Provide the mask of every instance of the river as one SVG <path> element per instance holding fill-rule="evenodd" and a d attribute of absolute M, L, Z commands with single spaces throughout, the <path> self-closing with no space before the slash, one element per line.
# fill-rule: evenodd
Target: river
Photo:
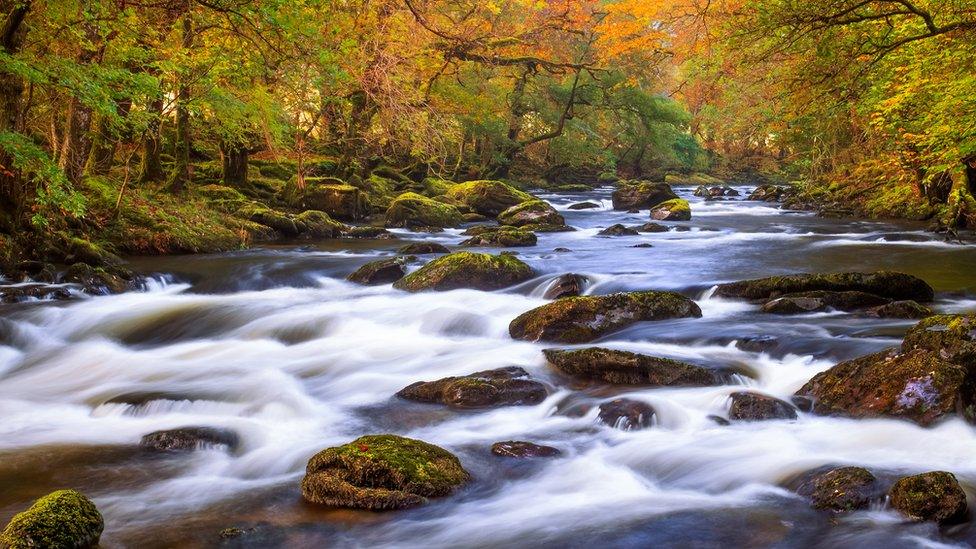
<path fill-rule="evenodd" d="M 719 425 L 707 416 L 725 414 L 729 394 L 746 386 L 785 399 L 814 375 L 839 361 L 896 345 L 912 321 L 871 319 L 843 312 L 780 317 L 762 314 L 754 304 L 710 297 L 716 283 L 794 272 L 898 270 L 920 276 L 937 289 L 937 311 L 976 311 L 976 248 L 950 244 L 912 224 L 822 218 L 745 200 L 705 202 L 686 189 L 675 189 L 692 202 L 694 221 L 673 224 L 670 232 L 606 238 L 596 232 L 615 223 L 642 225 L 648 215 L 610 211 L 610 188 L 583 195 L 544 195 L 578 231 L 540 235 L 538 246 L 516 250 L 542 276 L 510 290 L 407 294 L 388 287 L 361 287 L 343 281 L 358 266 L 393 253 L 407 241 L 430 240 L 454 247 L 464 238 L 457 229 L 434 234 L 395 231 L 399 240 L 338 240 L 268 247 L 217 255 L 131 259 L 133 269 L 153 276 L 145 291 L 71 301 L 0 305 L 0 524 L 54 488 L 73 487 L 91 496 L 107 520 L 102 547 L 203 547 L 221 544 L 218 532 L 227 527 L 256 528 L 251 534 L 222 542 L 247 547 L 502 547 L 931 547 L 976 544 L 975 529 L 907 523 L 883 507 L 836 518 L 815 511 L 787 487 L 802 472 L 826 465 L 859 465 L 890 475 L 949 470 L 976 496 L 976 431 L 958 418 L 927 429 L 896 420 L 850 420 L 801 414 L 798 420 Z M 645 289 L 674 289 L 697 300 L 705 317 L 639 324 L 600 340 L 600 345 L 740 371 L 731 386 L 703 388 L 612 388 L 574 383 L 550 370 L 540 351 L 548 345 L 513 341 L 506 330 L 512 318 L 545 302 L 541 296 L 550 280 L 569 271 L 590 277 L 592 294 Z M 301 501 L 299 485 L 307 459 L 318 450 L 383 431 L 425 440 L 455 452 L 475 479 L 459 492 L 412 510 L 382 513 L 317 508 Z M 461 412 L 398 400 L 392 395 L 410 383 L 516 365 L 550 385 L 550 395 L 541 405 Z M 160 455 L 139 450 L 138 442 L 145 433 L 190 425 L 230 428 L 240 436 L 239 447 Z M 624 432 L 597 423 L 595 404 L 620 394 L 648 402 L 658 411 L 654 427 Z M 493 442 L 515 439 L 551 445 L 563 451 L 556 459 L 506 460 L 487 451 Z M 765 352 L 740 351 L 735 342 L 768 337 Z M 598 209 L 571 212 L 567 206 L 586 199 L 601 203 Z"/>

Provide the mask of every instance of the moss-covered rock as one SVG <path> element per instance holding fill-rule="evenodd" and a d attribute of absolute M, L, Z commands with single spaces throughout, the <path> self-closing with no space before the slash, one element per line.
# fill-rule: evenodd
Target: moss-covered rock
<path fill-rule="evenodd" d="M 529 247 L 537 245 L 537 236 L 533 233 L 519 228 L 504 226 L 479 231 L 478 234 L 464 241 L 459 245 L 466 247 L 500 247 L 504 248 L 513 247 Z"/>
<path fill-rule="evenodd" d="M 524 369 L 517 367 L 509 367 L 500 369 L 478 372 L 460 377 L 450 377 L 431 382 L 417 382 L 399 391 L 396 396 L 404 399 L 420 402 L 442 404 L 454 408 L 464 409 L 519 405 L 534 405 L 543 401 L 548 393 L 544 385 L 540 382 L 529 379 L 529 375 Z"/>
<path fill-rule="evenodd" d="M 410 192 L 402 194 L 393 200 L 386 212 L 385 223 L 386 227 L 454 227 L 461 224 L 463 220 L 461 213 L 454 206 L 436 201 L 418 194 Z"/>
<path fill-rule="evenodd" d="M 418 255 L 441 254 L 447 254 L 451 252 L 447 247 L 441 244 L 433 242 L 416 242 L 402 246 L 402 247 L 397 250 L 397 254 L 402 255 Z"/>
<path fill-rule="evenodd" d="M 856 418 L 890 417 L 908 420 L 925 426 L 960 411 L 971 421 L 976 417 L 976 382 L 963 366 L 948 361 L 937 352 L 924 349 L 916 349 L 902 354 L 892 349 L 841 363 L 813 378 L 798 391 L 795 395 L 812 400 L 814 412 L 823 415 L 841 415 Z"/>
<path fill-rule="evenodd" d="M 883 494 L 880 484 L 872 473 L 866 469 L 859 467 L 843 467 L 824 471 L 817 471 L 798 486 L 797 493 L 810 499 L 813 508 L 840 513 L 860 510 L 868 508 L 873 501 L 879 499 Z"/>
<path fill-rule="evenodd" d="M 646 181 L 618 183 L 618 189 L 612 193 L 613 210 L 626 211 L 650 209 L 664 202 L 678 198 L 669 185 L 662 183 L 657 183 Z"/>
<path fill-rule="evenodd" d="M 604 296 L 585 296 L 564 298 L 526 312 L 512 321 L 509 327 L 510 335 L 515 339 L 564 343 L 582 343 L 594 340 L 606 334 L 626 327 L 638 322 L 690 317 L 701 317 L 701 309 L 692 301 L 678 293 L 647 291 L 645 292 L 621 293 Z"/>
<path fill-rule="evenodd" d="M 976 360 L 976 313 L 967 315 L 936 315 L 924 319 L 913 327 L 907 332 L 902 345 L 903 350 L 908 351 L 919 349 L 926 350 L 937 353 L 947 360 L 965 365 L 972 365 Z"/>
<path fill-rule="evenodd" d="M 773 185 L 761 185 L 754 190 L 747 198 L 747 200 L 754 201 L 776 202 L 782 200 L 788 190 L 784 187 Z"/>
<path fill-rule="evenodd" d="M 660 233 L 667 232 L 670 230 L 667 226 L 657 223 L 653 222 L 649 222 L 634 228 L 636 230 L 641 233 Z"/>
<path fill-rule="evenodd" d="M 365 193 L 358 188 L 333 178 L 307 178 L 305 190 L 299 189 L 294 185 L 287 187 L 285 197 L 289 205 L 294 208 L 315 210 L 322 211 L 336 219 L 344 221 L 355 221 L 365 218 L 370 212 L 370 205 Z"/>
<path fill-rule="evenodd" d="M 567 225 L 541 224 L 535 223 L 521 226 L 520 228 L 527 232 L 540 233 L 549 233 L 572 232 L 576 232 L 575 228 Z"/>
<path fill-rule="evenodd" d="M 374 173 L 364 180 L 354 179 L 350 179 L 349 184 L 355 186 L 364 192 L 370 205 L 372 211 L 376 213 L 381 213 L 387 211 L 401 191 L 405 186 L 394 180 Z"/>
<path fill-rule="evenodd" d="M 651 210 L 651 218 L 658 221 L 690 221 L 692 216 L 690 205 L 687 200 L 681 199 L 672 199 L 654 206 Z"/>
<path fill-rule="evenodd" d="M 741 391 L 732 394 L 730 398 L 729 419 L 735 421 L 758 421 L 782 419 L 797 419 L 796 409 L 790 404 L 770 396 L 750 391 Z"/>
<path fill-rule="evenodd" d="M 495 255 L 467 252 L 456 252 L 433 260 L 420 269 L 395 282 L 394 287 L 403 290 L 414 292 L 428 290 L 445 291 L 464 288 L 478 289 L 488 291 L 502 289 L 531 279 L 536 275 L 531 268 L 516 257 L 506 254 Z"/>
<path fill-rule="evenodd" d="M 62 273 L 59 280 L 64 283 L 80 284 L 87 293 L 94 295 L 103 295 L 121 293 L 134 288 L 132 274 L 123 269 L 117 268 L 108 269 L 97 267 L 93 267 L 85 263 L 75 263 Z"/>
<path fill-rule="evenodd" d="M 532 200 L 518 204 L 508 209 L 499 214 L 497 218 L 500 224 L 505 225 L 520 227 L 528 225 L 551 225 L 560 226 L 565 225 L 565 219 L 549 203 L 542 200 Z"/>
<path fill-rule="evenodd" d="M 609 426 L 626 431 L 639 430 L 653 426 L 656 412 L 654 408 L 645 402 L 626 398 L 622 398 L 602 403 L 599 407 L 598 420 Z"/>
<path fill-rule="evenodd" d="M 262 204 L 256 203 L 250 203 L 238 210 L 237 215 L 243 218 L 273 229 L 285 236 L 292 237 L 298 236 L 302 231 L 302 227 L 289 215 L 272 209 Z"/>
<path fill-rule="evenodd" d="M 774 298 L 788 294 L 815 291 L 860 291 L 892 299 L 910 299 L 922 302 L 928 302 L 934 300 L 934 290 L 924 281 L 914 276 L 896 272 L 880 271 L 872 273 L 796 274 L 743 281 L 719 285 L 715 293 L 717 297 L 740 298 L 757 300 Z"/>
<path fill-rule="evenodd" d="M 313 238 L 339 238 L 348 227 L 330 217 L 327 213 L 315 210 L 308 210 L 294 217 L 296 225 L 302 230 L 302 236 Z"/>
<path fill-rule="evenodd" d="M 602 381 L 610 384 L 663 386 L 709 386 L 721 384 L 717 375 L 710 369 L 681 362 L 675 360 L 610 349 L 592 347 L 587 349 L 569 350 L 546 349 L 543 353 L 550 364 L 563 373 L 579 378 Z"/>
<path fill-rule="evenodd" d="M 482 180 L 456 184 L 450 187 L 445 195 L 453 203 L 466 205 L 476 213 L 491 217 L 497 216 L 506 210 L 521 203 L 536 200 L 533 196 L 528 194 L 500 181 Z"/>
<path fill-rule="evenodd" d="M 193 188 L 195 193 L 209 200 L 220 200 L 225 201 L 244 200 L 246 197 L 239 191 L 230 187 L 212 184 L 210 185 L 205 185 Z"/>
<path fill-rule="evenodd" d="M 953 473 L 937 471 L 901 478 L 889 489 L 889 500 L 892 507 L 907 516 L 915 520 L 936 522 L 942 524 L 950 524 L 960 522 L 966 518 L 968 511 L 966 495 Z"/>
<path fill-rule="evenodd" d="M 570 205 L 568 208 L 570 210 L 578 211 L 594 209 L 600 209 L 602 205 L 592 202 L 583 202 Z"/>
<path fill-rule="evenodd" d="M 348 281 L 363 285 L 369 286 L 391 284 L 403 277 L 406 273 L 406 269 L 403 258 L 391 258 L 374 261 L 366 264 L 347 276 Z"/>
<path fill-rule="evenodd" d="M 670 185 L 679 186 L 704 186 L 708 187 L 717 186 L 722 186 L 726 183 L 720 179 L 705 173 L 695 172 L 697 173 L 686 174 L 670 173 L 665 175 L 665 182 Z"/>
<path fill-rule="evenodd" d="M 639 231 L 627 227 L 621 224 L 616 224 L 600 231 L 597 235 L 604 236 L 618 237 L 625 236 L 635 236 L 639 235 Z"/>
<path fill-rule="evenodd" d="M 922 319 L 934 315 L 934 313 L 930 308 L 920 304 L 913 300 L 902 300 L 896 301 L 870 309 L 867 313 L 880 318 L 915 319 Z"/>
<path fill-rule="evenodd" d="M 401 509 L 425 503 L 427 498 L 447 496 L 470 478 L 455 456 L 440 447 L 418 440 L 388 434 L 363 436 L 347 444 L 323 450 L 309 460 L 301 487 L 304 499 L 312 503 L 331 506 L 378 510 Z"/>
<path fill-rule="evenodd" d="M 13 549 L 32 548 L 59 549 L 92 548 L 97 547 L 104 526 L 103 518 L 93 503 L 81 493 L 73 490 L 59 490 L 39 499 L 27 510 L 14 516 L 0 535 L 0 547 Z"/>
<path fill-rule="evenodd" d="M 347 238 L 360 239 L 377 239 L 386 240 L 395 239 L 396 237 L 393 233 L 381 227 L 363 226 L 359 226 L 357 227 L 347 227 L 343 232 L 343 236 Z"/>
<path fill-rule="evenodd" d="M 843 311 L 849 311 L 884 305 L 890 302 L 889 299 L 865 292 L 855 291 L 834 292 L 830 291 L 813 291 L 786 295 L 772 300 L 764 304 L 761 308 L 762 312 L 774 314 L 798 314 L 825 311 L 831 309 Z"/>

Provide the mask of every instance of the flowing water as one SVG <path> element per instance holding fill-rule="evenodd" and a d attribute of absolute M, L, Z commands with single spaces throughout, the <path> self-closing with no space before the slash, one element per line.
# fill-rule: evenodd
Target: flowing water
<path fill-rule="evenodd" d="M 145 291 L 59 303 L 32 303 L 0 307 L 0 522 L 51 490 L 70 486 L 91 495 L 106 519 L 103 547 L 217 546 L 221 529 L 232 526 L 256 530 L 226 543 L 255 547 L 487 547 L 510 546 L 600 547 L 931 547 L 976 544 L 976 531 L 967 525 L 950 529 L 904 522 L 883 506 L 837 519 L 818 513 L 788 489 L 792 478 L 822 465 L 859 465 L 890 475 L 936 470 L 951 470 L 976 497 L 976 431 L 957 419 L 927 429 L 895 420 L 858 421 L 801 414 L 798 420 L 719 425 L 707 417 L 726 413 L 728 395 L 747 386 L 783 399 L 835 362 L 896 345 L 911 321 L 879 320 L 839 312 L 785 317 L 762 315 L 755 304 L 709 297 L 716 283 L 783 273 L 894 269 L 923 277 L 938 290 L 938 311 L 976 310 L 976 248 L 949 244 L 913 225 L 826 219 L 748 201 L 693 202 L 695 219 L 662 233 L 613 238 L 598 237 L 597 231 L 614 223 L 642 224 L 647 216 L 609 211 L 609 188 L 583 196 L 545 195 L 579 231 L 539 236 L 539 245 L 518 252 L 541 276 L 509 291 L 406 294 L 386 287 L 363 288 L 342 280 L 360 265 L 392 253 L 407 240 L 434 240 L 453 247 L 464 238 L 457 231 L 429 234 L 398 232 L 399 240 L 329 241 L 314 245 L 278 246 L 222 255 L 133 259 L 133 268 L 157 275 Z M 544 303 L 541 296 L 550 280 L 566 272 L 582 273 L 593 281 L 586 293 L 660 288 L 680 291 L 698 300 L 705 318 L 644 323 L 605 337 L 600 345 L 740 371 L 734 385 L 706 388 L 614 388 L 576 383 L 549 370 L 540 352 L 545 345 L 510 340 L 506 329 L 514 316 Z M 307 459 L 320 449 L 382 431 L 423 439 L 455 452 L 475 479 L 454 495 L 408 511 L 377 513 L 319 508 L 302 502 L 298 487 Z M 550 397 L 538 406 L 464 412 L 400 401 L 391 395 L 409 383 L 515 365 L 550 385 Z M 145 433 L 184 426 L 232 428 L 242 440 L 237 448 L 159 455 L 139 450 L 138 442 Z M 595 404 L 619 395 L 647 401 L 658 411 L 656 426 L 630 433 L 597 424 Z M 494 457 L 488 449 L 493 442 L 515 439 L 557 446 L 560 458 L 524 461 Z M 740 350 L 735 342 L 758 337 L 770 338 L 763 353 Z M 568 211 L 567 205 L 584 199 L 602 202 L 600 210 Z"/>

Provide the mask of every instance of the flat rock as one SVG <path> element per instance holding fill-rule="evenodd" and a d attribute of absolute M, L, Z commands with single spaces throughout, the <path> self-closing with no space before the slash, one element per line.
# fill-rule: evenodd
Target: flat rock
<path fill-rule="evenodd" d="M 516 458 L 544 458 L 557 456 L 562 453 L 557 448 L 521 441 L 507 441 L 503 442 L 497 442 L 492 445 L 491 450 L 492 454 L 503 457 Z"/>
<path fill-rule="evenodd" d="M 713 386 L 721 383 L 717 375 L 710 369 L 669 359 L 604 348 L 591 347 L 586 349 L 568 350 L 547 349 L 542 352 L 551 365 L 565 374 L 580 378 L 601 381 L 613 384 L 659 386 Z"/>
<path fill-rule="evenodd" d="M 548 393 L 545 386 L 541 383 L 530 379 L 528 374 L 524 369 L 517 367 L 504 368 L 479 372 L 459 377 L 450 377 L 431 382 L 417 382 L 399 391 L 396 395 L 401 398 L 420 402 L 442 404 L 454 408 L 482 408 L 521 405 L 534 405 L 544 401 Z"/>

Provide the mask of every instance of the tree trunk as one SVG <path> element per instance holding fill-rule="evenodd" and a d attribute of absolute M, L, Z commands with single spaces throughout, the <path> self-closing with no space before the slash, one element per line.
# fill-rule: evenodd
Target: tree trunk
<path fill-rule="evenodd" d="M 106 116 L 102 115 L 96 117 L 94 130 L 92 132 L 92 138 L 91 149 L 85 169 L 86 175 L 107 175 L 113 166 L 115 152 L 120 138 L 119 133 L 112 125 Z M 131 100 L 117 101 L 116 108 L 117 114 L 122 120 L 126 119 L 131 108 Z"/>
<path fill-rule="evenodd" d="M 238 145 L 231 145 L 221 142 L 223 184 L 233 187 L 245 185 L 247 183 L 248 169 L 248 160 L 249 152 L 246 146 Z"/>
<path fill-rule="evenodd" d="M 67 121 L 60 159 L 60 166 L 71 183 L 75 184 L 80 181 L 84 173 L 92 142 L 90 132 L 92 127 L 93 115 L 92 109 L 75 97 L 71 97 L 66 118 Z M 86 42 L 83 46 L 78 56 L 78 64 L 82 66 L 91 64 L 96 61 L 100 51 L 96 44 L 99 39 L 97 26 L 93 23 L 87 21 L 84 25 L 86 37 Z"/>
<path fill-rule="evenodd" d="M 161 140 L 160 131 L 164 99 L 160 94 L 150 105 L 150 109 L 154 116 L 147 127 L 143 141 L 143 152 L 138 180 L 142 183 L 160 181 L 164 176 L 161 160 Z"/>
<path fill-rule="evenodd" d="M 176 132 L 176 141 L 174 149 L 174 155 L 175 159 L 168 183 L 169 190 L 174 193 L 182 193 L 191 180 L 190 163 L 190 149 L 191 145 L 189 101 L 190 101 L 189 75 L 188 70 L 184 67 L 179 76 L 177 99 Z M 187 53 L 192 48 L 193 36 L 193 26 L 189 11 L 183 17 L 182 47 Z"/>
<path fill-rule="evenodd" d="M 26 182 L 13 166 L 13 158 L 4 150 L 0 148 L 0 213 L 7 214 L 12 222 L 18 224 L 26 209 L 26 202 L 28 195 Z M 19 132 L 23 126 L 22 107 L 25 84 L 18 75 L 5 71 L 0 66 L 0 132 Z M 31 6 L 31 2 L 22 0 L 0 0 L 0 8 L 4 17 L 0 31 L 0 48 L 9 54 L 14 54 L 20 51 L 27 33 L 24 21 Z"/>

